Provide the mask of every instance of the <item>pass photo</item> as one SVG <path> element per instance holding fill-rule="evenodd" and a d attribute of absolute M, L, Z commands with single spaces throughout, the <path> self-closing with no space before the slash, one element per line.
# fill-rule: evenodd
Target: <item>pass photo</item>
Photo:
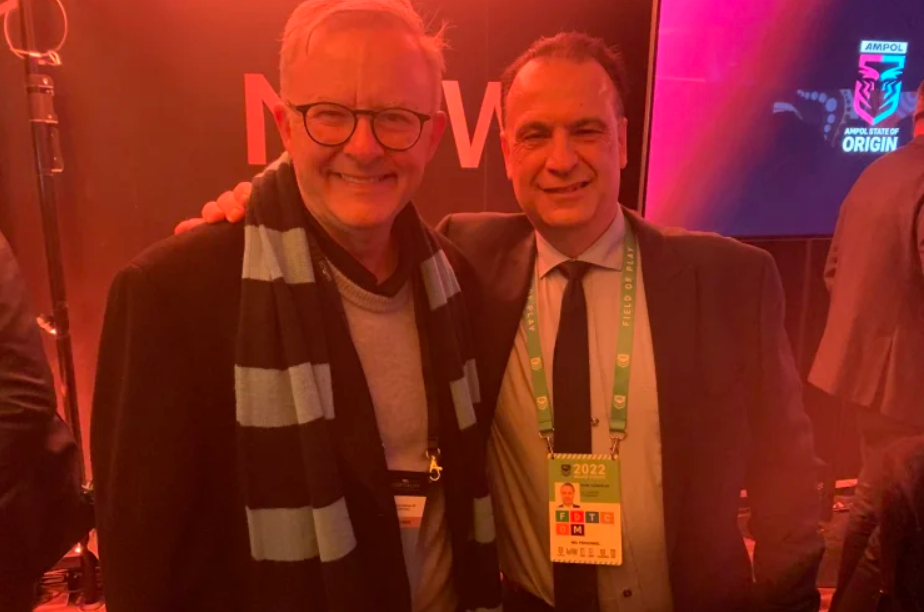
<path fill-rule="evenodd" d="M 559 503 L 558 508 L 568 509 L 569 508 L 580 509 L 580 484 L 567 481 L 562 482 L 556 482 L 556 501 Z"/>

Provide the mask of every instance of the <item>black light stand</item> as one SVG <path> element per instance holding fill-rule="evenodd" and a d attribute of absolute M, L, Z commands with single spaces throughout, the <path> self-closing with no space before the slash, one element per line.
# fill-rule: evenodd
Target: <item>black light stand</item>
<path fill-rule="evenodd" d="M 22 42 L 26 51 L 24 57 L 29 113 L 39 190 L 42 225 L 52 304 L 52 316 L 41 319 L 42 327 L 54 336 L 57 351 L 59 372 L 62 383 L 61 394 L 63 399 L 66 419 L 76 441 L 80 479 L 88 496 L 92 493 L 92 485 L 88 480 L 83 454 L 83 440 L 77 396 L 77 388 L 69 321 L 57 209 L 56 176 L 64 170 L 60 146 L 57 116 L 54 107 L 54 84 L 52 78 L 43 72 L 46 66 L 57 64 L 57 56 L 35 52 L 36 46 L 32 0 L 19 0 Z M 100 598 L 97 585 L 97 560 L 87 546 L 88 536 L 84 536 L 79 547 L 83 581 L 82 588 L 84 604 L 96 603 Z"/>

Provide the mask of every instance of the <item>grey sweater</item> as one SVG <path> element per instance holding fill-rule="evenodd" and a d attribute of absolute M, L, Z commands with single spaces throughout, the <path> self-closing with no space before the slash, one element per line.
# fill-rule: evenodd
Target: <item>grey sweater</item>
<path fill-rule="evenodd" d="M 415 316 L 412 286 L 409 281 L 393 296 L 380 295 L 361 288 L 333 266 L 336 283 L 341 295 L 351 337 L 356 348 L 370 392 L 389 470 L 425 472 L 429 465 L 424 453 L 427 445 L 427 404 Z M 457 599 L 452 580 L 452 555 L 442 487 L 434 486 L 430 490 L 420 530 L 401 529 L 414 611 L 451 612 L 456 609 Z"/>

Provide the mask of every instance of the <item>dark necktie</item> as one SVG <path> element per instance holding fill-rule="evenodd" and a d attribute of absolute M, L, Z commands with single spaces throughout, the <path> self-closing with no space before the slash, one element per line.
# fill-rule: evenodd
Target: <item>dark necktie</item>
<path fill-rule="evenodd" d="M 587 306 L 582 281 L 591 264 L 578 261 L 569 261 L 558 266 L 568 281 L 562 300 L 561 311 L 554 352 L 553 375 L 554 449 L 555 453 L 591 453 L 591 414 Z M 553 572 L 556 612 L 599 612 L 596 565 L 553 563 Z"/>

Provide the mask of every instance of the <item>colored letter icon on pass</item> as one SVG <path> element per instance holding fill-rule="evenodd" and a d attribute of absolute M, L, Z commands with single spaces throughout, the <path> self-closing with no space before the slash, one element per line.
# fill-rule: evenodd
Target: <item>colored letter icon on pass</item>
<path fill-rule="evenodd" d="M 584 511 L 571 511 L 571 523 L 584 523 Z"/>
<path fill-rule="evenodd" d="M 586 523 L 591 524 L 596 524 L 600 522 L 600 513 L 596 512 L 588 511 L 585 514 Z"/>
<path fill-rule="evenodd" d="M 604 512 L 600 513 L 601 519 L 602 524 L 614 524 L 614 512 Z"/>
<path fill-rule="evenodd" d="M 569 511 L 565 510 L 557 510 L 556 513 L 556 522 L 561 523 L 565 523 L 569 522 Z"/>
<path fill-rule="evenodd" d="M 556 525 L 557 529 L 556 534 L 566 536 L 570 535 L 570 525 L 562 523 Z"/>
<path fill-rule="evenodd" d="M 585 533 L 585 525 L 581 524 L 571 524 L 571 535 L 576 536 L 583 536 Z"/>

